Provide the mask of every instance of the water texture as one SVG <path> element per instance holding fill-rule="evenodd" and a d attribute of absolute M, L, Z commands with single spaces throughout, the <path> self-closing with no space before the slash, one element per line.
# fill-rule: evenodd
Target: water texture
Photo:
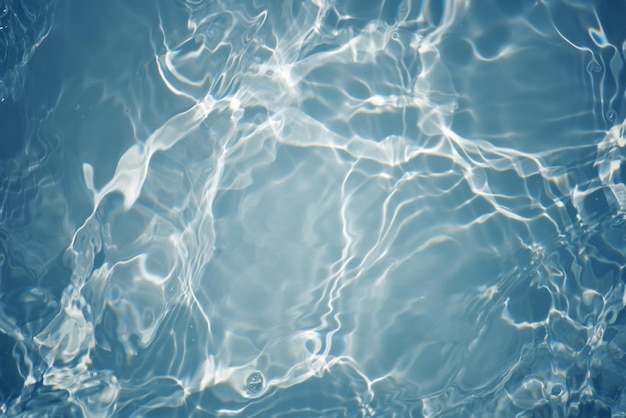
<path fill-rule="evenodd" d="M 626 417 L 626 164 L 625 105 L 626 3 L 622 1 L 537 0 L 360 1 L 354 0 L 72 1 L 0 0 L 0 415 L 12 417 L 510 417 Z"/>

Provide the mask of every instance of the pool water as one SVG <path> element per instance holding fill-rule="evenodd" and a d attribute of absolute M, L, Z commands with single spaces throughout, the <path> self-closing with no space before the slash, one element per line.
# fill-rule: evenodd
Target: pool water
<path fill-rule="evenodd" d="M 615 1 L 539 0 L 397 0 L 103 1 L 99 2 L 0 0 L 0 415 L 18 417 L 626 417 L 626 105 L 626 3 Z"/>

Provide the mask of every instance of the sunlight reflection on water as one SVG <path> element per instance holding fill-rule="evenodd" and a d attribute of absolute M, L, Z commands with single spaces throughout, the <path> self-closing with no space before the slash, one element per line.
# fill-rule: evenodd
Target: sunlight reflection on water
<path fill-rule="evenodd" d="M 2 414 L 37 416 L 230 416 L 618 416 L 626 412 L 623 393 L 624 231 L 624 55 L 606 9 L 567 2 L 388 1 L 361 3 L 317 0 L 306 2 L 195 2 L 86 6 L 67 4 L 31 13 L 16 6 L 0 16 L 4 45 L 19 36 L 17 22 L 29 17 L 34 29 L 5 56 L 16 58 L 2 66 L 0 115 L 18 110 L 28 118 L 19 134 L 25 146 L 2 154 L 0 343 L 15 362 L 1 368 Z M 41 78 L 46 65 L 36 58 L 54 41 L 65 69 L 55 99 L 43 104 L 25 80 Z"/>

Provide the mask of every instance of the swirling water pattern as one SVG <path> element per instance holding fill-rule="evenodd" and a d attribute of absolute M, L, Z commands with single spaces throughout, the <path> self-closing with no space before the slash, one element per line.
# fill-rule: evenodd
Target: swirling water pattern
<path fill-rule="evenodd" d="M 0 193 L 0 412 L 5 416 L 166 417 L 307 417 L 626 416 L 626 232 L 625 99 L 626 3 L 561 0 L 334 1 L 322 0 L 36 2 L 0 1 Z"/>

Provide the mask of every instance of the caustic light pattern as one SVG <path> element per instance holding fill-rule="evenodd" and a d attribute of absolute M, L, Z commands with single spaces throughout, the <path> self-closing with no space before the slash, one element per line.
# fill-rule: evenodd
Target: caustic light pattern
<path fill-rule="evenodd" d="M 95 2 L 0 0 L 0 414 L 12 417 L 207 417 L 220 416 L 265 417 L 626 417 L 626 181 L 624 117 L 626 3 L 617 1 L 531 0 L 226 1 L 120 1 Z"/>

